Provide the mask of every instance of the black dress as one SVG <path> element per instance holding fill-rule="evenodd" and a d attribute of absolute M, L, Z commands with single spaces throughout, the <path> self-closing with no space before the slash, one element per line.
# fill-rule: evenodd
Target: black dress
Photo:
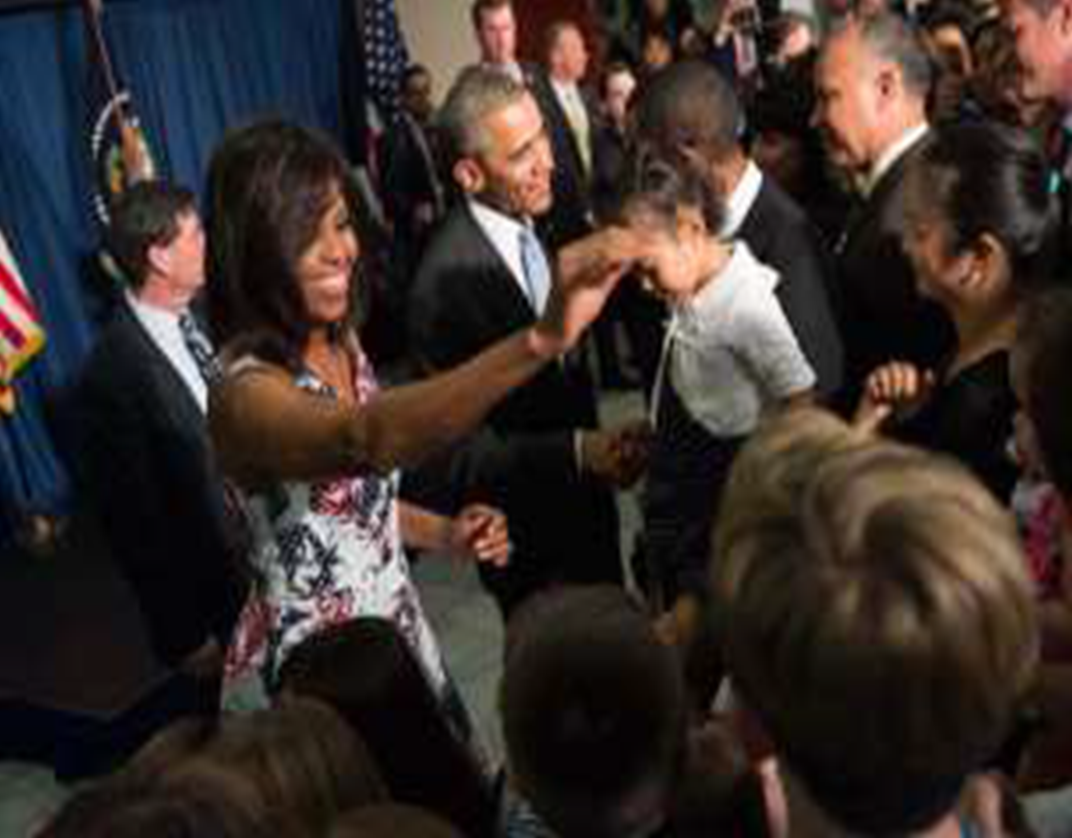
<path fill-rule="evenodd" d="M 971 469 L 1002 503 L 1008 503 L 1017 475 L 1017 469 L 1008 453 L 1008 442 L 1013 432 L 1013 419 L 1017 409 L 1017 402 L 1009 381 L 1009 352 L 1004 349 L 992 352 L 959 372 L 954 378 L 940 385 L 920 412 L 894 430 L 893 435 L 902 440 L 954 456 Z"/>

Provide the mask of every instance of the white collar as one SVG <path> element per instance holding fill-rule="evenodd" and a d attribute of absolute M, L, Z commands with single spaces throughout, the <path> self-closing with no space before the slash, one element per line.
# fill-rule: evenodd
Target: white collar
<path fill-rule="evenodd" d="M 156 326 L 166 329 L 178 328 L 180 313 L 166 308 L 148 303 L 139 298 L 131 289 L 125 289 L 124 293 L 126 301 L 136 316 L 149 328 Z"/>
<path fill-rule="evenodd" d="M 467 202 L 471 211 L 481 227 L 506 235 L 511 235 L 516 238 L 524 229 L 532 230 L 532 224 L 527 220 L 520 220 L 499 210 L 476 198 L 469 198 Z"/>
<path fill-rule="evenodd" d="M 527 299 L 529 294 L 521 252 L 521 233 L 525 230 L 532 230 L 532 224 L 528 219 L 520 220 L 491 207 L 475 198 L 468 198 L 466 202 L 475 222 L 490 244 L 506 265 L 522 293 Z"/>
<path fill-rule="evenodd" d="M 723 238 L 731 238 L 736 236 L 740 228 L 751 209 L 761 190 L 763 183 L 763 173 L 753 160 L 748 159 L 744 172 L 726 201 L 726 215 L 720 233 Z"/>
<path fill-rule="evenodd" d="M 911 147 L 915 145 L 929 131 L 929 124 L 925 121 L 906 131 L 883 151 L 870 169 L 864 181 L 864 195 L 870 194 L 883 177 Z"/>

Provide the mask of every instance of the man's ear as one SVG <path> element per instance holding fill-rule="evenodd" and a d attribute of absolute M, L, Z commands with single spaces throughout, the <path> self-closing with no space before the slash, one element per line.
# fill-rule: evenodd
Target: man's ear
<path fill-rule="evenodd" d="M 172 254 L 171 247 L 167 245 L 156 244 L 149 247 L 147 254 L 148 272 L 166 276 L 170 274 L 172 263 Z"/>
<path fill-rule="evenodd" d="M 483 171 L 479 164 L 471 158 L 463 157 L 454 164 L 452 171 L 453 177 L 461 189 L 468 195 L 479 194 L 484 188 L 486 179 Z"/>

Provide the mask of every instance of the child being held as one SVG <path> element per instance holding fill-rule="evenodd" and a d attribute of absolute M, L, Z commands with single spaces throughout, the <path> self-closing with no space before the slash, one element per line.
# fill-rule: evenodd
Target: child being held
<path fill-rule="evenodd" d="M 622 220 L 627 225 L 667 239 L 660 265 L 652 265 L 644 283 L 667 299 L 671 315 L 653 395 L 651 411 L 655 434 L 644 501 L 644 550 L 655 593 L 665 607 L 673 606 L 683 594 L 703 592 L 709 556 L 710 534 L 721 490 L 736 452 L 767 412 L 810 397 L 816 378 L 775 295 L 779 274 L 758 261 L 743 242 L 722 242 L 711 232 L 718 229 L 722 206 L 701 179 L 661 163 L 649 163 L 638 178 L 637 188 L 623 201 Z"/>

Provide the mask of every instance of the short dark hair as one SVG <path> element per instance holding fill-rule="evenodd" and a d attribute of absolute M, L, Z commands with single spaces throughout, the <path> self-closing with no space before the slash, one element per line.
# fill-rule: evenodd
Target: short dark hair
<path fill-rule="evenodd" d="M 1023 406 L 1032 424 L 1048 477 L 1065 499 L 1072 500 L 1072 389 L 1068 385 L 1068 368 L 1072 355 L 1072 288 L 1066 286 L 1048 290 L 1030 299 L 1021 310 L 1018 326 L 1017 348 L 1024 350 L 1027 373 L 1027 403 Z"/>
<path fill-rule="evenodd" d="M 673 651 L 658 640 L 645 613 L 622 589 L 611 586 L 586 586 L 551 592 L 531 601 L 516 615 L 509 631 L 500 699 L 504 734 L 510 768 L 518 787 L 537 812 L 562 838 L 593 838 L 629 834 L 637 819 L 661 817 L 683 762 L 686 722 L 686 695 L 680 665 Z"/>
<path fill-rule="evenodd" d="M 474 29 L 479 29 L 481 24 L 484 13 L 506 7 L 513 9 L 513 0 L 474 0 L 470 8 L 470 18 Z"/>
<path fill-rule="evenodd" d="M 392 620 L 364 616 L 311 635 L 293 649 L 281 669 L 280 678 L 283 694 L 307 695 L 326 702 L 362 734 L 395 800 L 422 806 L 445 815 L 466 834 L 483 835 L 493 831 L 495 807 L 490 789 L 473 753 L 458 736 L 413 649 Z"/>
<path fill-rule="evenodd" d="M 725 214 L 725 205 L 705 179 L 691 169 L 675 167 L 664 161 L 638 159 L 631 164 L 633 168 L 621 202 L 621 214 L 626 222 L 632 213 L 650 214 L 665 230 L 675 231 L 679 210 L 685 207 L 701 211 L 709 233 L 714 234 L 721 228 Z"/>
<path fill-rule="evenodd" d="M 950 245 L 955 253 L 968 248 L 984 234 L 990 234 L 1000 242 L 1010 263 L 1014 289 L 1021 292 L 1049 279 L 1056 245 L 1057 221 L 1055 202 L 1048 187 L 1048 167 L 1044 156 L 1032 137 L 1024 131 L 992 122 L 972 121 L 940 125 L 914 163 L 922 170 L 927 186 L 927 200 L 937 205 L 953 237 Z"/>
<path fill-rule="evenodd" d="M 150 248 L 169 245 L 178 234 L 180 217 L 196 211 L 196 201 L 193 192 L 184 187 L 163 181 L 141 181 L 131 186 L 119 196 L 113 210 L 106 238 L 108 250 L 117 263 L 130 286 L 136 290 L 142 287 L 148 274 Z"/>
<path fill-rule="evenodd" d="M 724 158 L 739 148 L 743 125 L 743 116 L 739 101 L 732 87 L 716 68 L 700 60 L 684 60 L 667 67 L 653 77 L 644 88 L 635 109 L 636 129 L 641 142 L 659 140 L 660 144 L 669 147 L 688 147 L 711 155 L 718 159 Z"/>
<path fill-rule="evenodd" d="M 300 355 L 311 328 L 296 276 L 297 261 L 314 240 L 334 189 L 338 189 L 356 221 L 358 202 L 347 163 L 334 144 L 325 137 L 299 125 L 276 119 L 249 124 L 228 134 L 214 152 L 209 169 L 207 202 L 208 256 L 207 302 L 211 326 L 217 345 L 236 342 L 240 349 L 295 370 L 300 366 Z"/>
<path fill-rule="evenodd" d="M 410 63 L 405 69 L 402 75 L 402 84 L 403 90 L 413 78 L 421 76 L 431 77 L 430 70 L 425 65 L 418 63 Z"/>

